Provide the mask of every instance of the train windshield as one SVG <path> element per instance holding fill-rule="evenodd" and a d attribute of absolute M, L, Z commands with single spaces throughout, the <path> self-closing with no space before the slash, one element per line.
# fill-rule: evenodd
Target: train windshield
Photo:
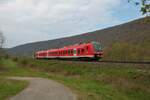
<path fill-rule="evenodd" d="M 102 49 L 102 47 L 100 43 L 96 42 L 92 42 L 93 46 L 94 46 L 95 52 L 100 52 Z"/>

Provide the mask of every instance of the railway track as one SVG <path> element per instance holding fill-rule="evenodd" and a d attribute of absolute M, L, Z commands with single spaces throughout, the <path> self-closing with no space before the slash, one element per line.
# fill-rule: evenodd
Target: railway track
<path fill-rule="evenodd" d="M 144 62 L 136 61 L 118 61 L 108 60 L 94 61 L 89 61 L 91 60 L 88 61 L 84 60 L 86 61 L 82 60 L 84 61 L 80 60 L 71 60 L 71 61 L 75 62 L 88 63 L 86 62 L 90 63 L 94 63 L 98 64 L 105 63 L 120 64 L 145 64 L 150 65 L 150 61 L 148 62 L 149 61 Z M 69 61 L 68 59 L 67 61 Z"/>
<path fill-rule="evenodd" d="M 121 64 L 145 64 L 150 65 L 150 61 L 142 61 L 144 62 L 140 61 L 122 61 L 108 60 L 102 60 L 98 61 L 94 60 L 89 60 L 85 59 L 87 60 L 75 59 L 54 59 L 52 60 L 57 60 L 61 61 L 70 62 L 83 63 L 94 63 L 98 64 L 105 63 L 110 63 L 114 64 L 112 63 L 116 64 L 114 63 L 118 64 L 116 63 Z M 47 60 L 51 60 L 49 59 L 44 59 Z"/>
<path fill-rule="evenodd" d="M 101 60 L 103 61 L 98 61 L 98 62 L 111 63 L 117 63 L 130 64 L 150 64 L 150 62 L 146 62 L 134 61 L 113 61 Z"/>

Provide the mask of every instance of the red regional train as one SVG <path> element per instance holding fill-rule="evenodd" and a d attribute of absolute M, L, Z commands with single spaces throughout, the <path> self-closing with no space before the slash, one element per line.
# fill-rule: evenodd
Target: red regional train
<path fill-rule="evenodd" d="M 55 59 L 53 58 L 62 59 L 83 59 L 90 60 L 88 59 L 96 60 L 100 59 L 102 57 L 103 53 L 101 44 L 97 42 L 90 42 L 88 43 L 82 43 L 69 46 L 68 46 L 61 48 L 56 49 L 52 49 L 41 51 L 36 52 L 35 54 L 35 58 L 38 59 L 52 58 Z"/>

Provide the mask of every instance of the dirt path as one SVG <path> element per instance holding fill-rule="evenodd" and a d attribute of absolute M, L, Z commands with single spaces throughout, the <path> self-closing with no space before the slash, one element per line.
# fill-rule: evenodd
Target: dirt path
<path fill-rule="evenodd" d="M 76 95 L 72 93 L 70 89 L 61 84 L 51 80 L 41 78 L 37 78 L 21 77 L 12 77 L 8 79 L 21 80 L 26 80 L 30 82 L 29 86 L 27 88 L 17 95 L 9 99 L 12 100 L 77 100 L 76 97 Z"/>

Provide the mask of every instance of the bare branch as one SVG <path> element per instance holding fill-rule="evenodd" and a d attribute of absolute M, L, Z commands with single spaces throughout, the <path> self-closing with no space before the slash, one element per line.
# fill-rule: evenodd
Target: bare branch
<path fill-rule="evenodd" d="M 0 31 L 0 47 L 2 50 L 5 40 L 5 39 L 2 31 Z"/>

